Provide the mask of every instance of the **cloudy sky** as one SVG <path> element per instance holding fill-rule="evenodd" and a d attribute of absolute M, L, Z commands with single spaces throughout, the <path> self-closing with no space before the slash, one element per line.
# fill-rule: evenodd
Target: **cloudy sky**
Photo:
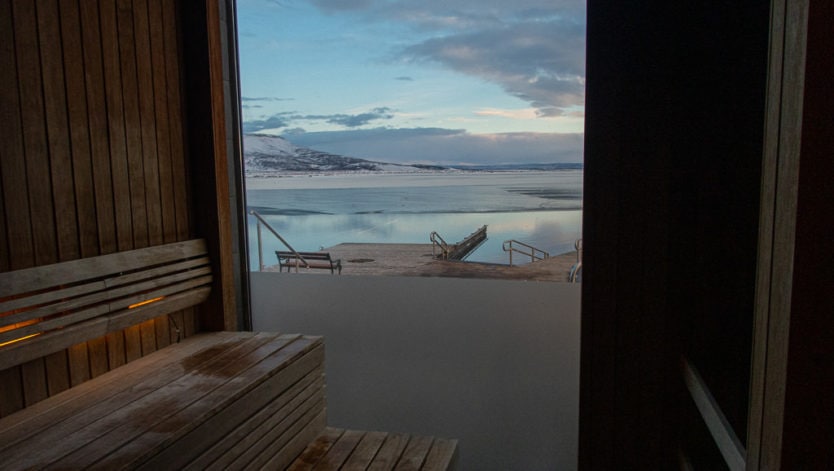
<path fill-rule="evenodd" d="M 244 131 L 281 135 L 298 145 L 349 156 L 394 162 L 485 163 L 581 162 L 584 100 L 585 0 L 238 0 L 238 11 Z"/>

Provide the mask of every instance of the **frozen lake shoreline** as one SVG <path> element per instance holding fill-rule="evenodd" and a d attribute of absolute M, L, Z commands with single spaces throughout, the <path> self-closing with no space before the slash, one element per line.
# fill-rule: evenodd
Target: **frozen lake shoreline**
<path fill-rule="evenodd" d="M 531 184 L 553 185 L 554 176 L 583 174 L 581 170 L 532 171 L 528 170 L 504 171 L 475 171 L 452 170 L 444 171 L 397 173 L 363 172 L 324 172 L 320 174 L 290 174 L 278 176 L 251 176 L 246 178 L 246 190 L 295 189 L 325 189 L 403 187 L 427 187 L 453 185 L 463 185 L 504 184 L 520 177 Z"/>
<path fill-rule="evenodd" d="M 248 180 L 247 205 L 261 214 L 296 250 L 309 251 L 345 243 L 428 243 L 430 232 L 435 231 L 450 243 L 456 242 L 483 225 L 488 225 L 488 240 L 471 255 L 469 260 L 493 263 L 508 263 L 508 256 L 501 248 L 503 240 L 515 239 L 555 255 L 573 250 L 574 241 L 581 236 L 582 170 L 559 170 L 555 171 L 450 172 L 430 172 L 415 174 L 380 174 L 358 173 L 254 179 Z M 264 240 L 266 253 L 271 253 L 281 245 L 273 236 Z M 250 217 L 250 254 L 255 251 L 254 220 Z"/>

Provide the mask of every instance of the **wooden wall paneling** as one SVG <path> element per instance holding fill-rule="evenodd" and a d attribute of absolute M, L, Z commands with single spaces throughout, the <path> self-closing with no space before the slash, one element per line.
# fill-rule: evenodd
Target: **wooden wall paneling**
<path fill-rule="evenodd" d="M 0 128 L 0 140 L 3 144 L 0 148 L 0 183 L 2 183 L 2 204 L 4 211 L 6 244 L 0 247 L 5 253 L 4 270 L 12 270 L 31 266 L 33 262 L 33 248 L 31 214 L 29 210 L 28 189 L 24 156 L 24 146 L 17 72 L 17 61 L 15 55 L 14 21 L 11 2 L 0 2 L 0 81 L 3 85 L 0 89 L 0 120 L 3 124 Z"/>
<path fill-rule="evenodd" d="M 184 338 L 184 328 L 185 322 L 184 311 L 180 311 L 168 315 L 169 320 L 169 324 L 170 342 L 175 343 Z"/>
<path fill-rule="evenodd" d="M 51 186 L 44 183 L 44 178 L 50 175 L 49 161 L 44 116 L 44 102 L 37 29 L 37 22 L 34 3 L 28 0 L 14 0 L 13 5 L 16 53 L 18 57 L 28 59 L 18 62 L 18 80 L 23 129 L 24 154 L 26 163 L 29 202 L 34 244 L 33 249 L 34 257 L 19 268 L 58 262 L 57 248 L 55 241 L 55 225 Z M 22 257 L 26 254 L 15 254 Z"/>
<path fill-rule="evenodd" d="M 69 376 L 71 388 L 91 379 L 90 368 L 90 357 L 87 342 L 73 346 L 68 349 L 70 361 L 69 364 Z M 102 349 L 102 358 L 106 359 L 106 352 Z"/>
<path fill-rule="evenodd" d="M 122 331 L 107 334 L 105 337 L 107 346 L 108 360 L 109 369 L 114 369 L 127 363 L 126 350 L 126 332 Z"/>
<path fill-rule="evenodd" d="M 107 104 L 105 98 L 105 84 L 103 68 L 102 39 L 98 6 L 96 2 L 83 1 L 79 3 L 82 40 L 84 72 L 88 113 L 88 123 L 96 219 L 98 232 L 99 254 L 107 254 L 115 252 L 118 248 L 114 202 L 113 180 L 111 175 Z"/>
<path fill-rule="evenodd" d="M 68 350 L 63 350 L 46 356 L 44 360 L 46 370 L 47 388 L 49 396 L 53 395 L 68 389 L 70 386 L 70 380 L 68 354 Z"/>
<path fill-rule="evenodd" d="M 157 146 L 157 126 L 155 112 L 153 79 L 154 73 L 152 69 L 150 45 L 150 36 L 148 14 L 148 6 L 146 0 L 134 0 L 133 14 L 138 88 L 142 146 L 148 234 L 148 244 L 151 246 L 163 244 L 162 213 L 160 192 L 159 169 Z"/>
<path fill-rule="evenodd" d="M 68 117 L 69 123 L 73 176 L 78 227 L 78 236 L 81 258 L 100 255 L 91 155 L 89 125 L 85 84 L 84 57 L 82 47 L 80 13 L 77 5 L 66 2 L 59 2 L 59 9 L 61 24 L 61 38 L 63 49 Z"/>
<path fill-rule="evenodd" d="M 183 46 L 181 40 L 181 27 L 179 17 L 180 2 L 167 1 L 162 3 L 163 38 L 165 46 L 165 67 L 167 87 L 167 105 L 170 130 L 170 150 L 172 173 L 174 188 L 173 192 L 177 240 L 189 239 L 193 233 L 191 205 L 190 178 L 187 140 L 186 135 L 187 117 L 184 112 L 184 83 L 182 67 Z M 199 330 L 194 308 L 188 308 L 180 312 L 171 315 L 177 329 L 171 331 L 172 342 L 177 340 L 177 336 L 184 338 L 192 335 Z"/>
<path fill-rule="evenodd" d="M 87 341 L 87 345 L 89 357 L 90 377 L 93 378 L 105 373 L 109 370 L 109 353 L 108 342 L 104 336 L 99 338 Z M 116 334 L 121 334 L 120 332 Z"/>
<path fill-rule="evenodd" d="M 128 169 L 134 248 L 143 248 L 148 246 L 148 211 L 146 205 L 141 125 L 136 57 L 135 33 L 133 19 L 133 7 L 130 0 L 118 0 L 117 5 L 117 21 L 119 52 L 122 82 L 122 94 L 123 100 L 128 163 Z"/>
<path fill-rule="evenodd" d="M 69 122 L 75 201 L 78 218 L 78 237 L 81 257 L 97 256 L 101 253 L 98 237 L 98 226 L 92 164 L 86 89 L 80 13 L 78 6 L 67 2 L 60 2 L 59 7 L 65 74 L 67 106 Z M 79 384 L 90 377 L 89 366 L 89 356 L 86 343 L 69 348 L 66 352 L 67 361 L 67 387 Z M 56 373 L 47 360 L 47 367 L 50 383 L 50 394 L 57 389 L 52 383 L 60 380 L 63 386 L 63 374 L 52 378 Z M 112 221 L 112 215 L 104 213 L 103 217 Z M 101 113 L 105 112 L 102 105 Z"/>
<path fill-rule="evenodd" d="M 183 327 L 182 333 L 183 337 L 188 337 L 192 336 L 196 333 L 203 330 L 202 326 L 199 323 L 199 318 L 197 315 L 195 308 L 188 308 L 183 311 Z"/>
<path fill-rule="evenodd" d="M 140 323 L 141 351 L 141 355 L 144 356 L 149 354 L 157 350 L 156 339 L 156 331 L 153 319 Z"/>
<path fill-rule="evenodd" d="M 168 94 L 168 73 L 165 60 L 167 47 L 175 46 L 175 44 L 165 44 L 161 0 L 148 0 L 148 12 L 151 53 L 153 74 L 153 89 L 155 116 L 157 128 L 157 143 L 158 171 L 162 216 L 162 223 L 163 243 L 177 242 L 176 212 L 174 194 L 174 183 L 172 169 L 170 127 L 172 123 L 169 119 L 167 98 Z M 181 119 L 173 120 L 174 128 L 180 128 Z M 176 82 L 171 86 L 179 86 Z"/>
<path fill-rule="evenodd" d="M 45 364 L 43 359 L 37 359 L 21 365 L 22 377 L 22 387 L 25 406 L 29 406 L 48 397 L 48 389 L 46 379 L 46 373 Z"/>
<path fill-rule="evenodd" d="M 130 179 L 128 171 L 128 163 L 124 111 L 124 101 L 122 95 L 122 84 L 116 6 L 115 2 L 104 1 L 99 3 L 100 17 L 100 28 L 106 103 L 109 143 L 109 158 L 112 175 L 112 183 L 117 239 L 117 247 L 119 251 L 134 249 L 130 193 Z"/>
<path fill-rule="evenodd" d="M 0 417 L 6 416 L 24 407 L 21 370 L 21 366 L 17 366 L 0 371 L 0 382 L 3 386 L 0 390 Z"/>
<path fill-rule="evenodd" d="M 67 110 L 67 98 L 65 86 L 58 5 L 56 0 L 37 0 L 37 23 L 39 40 L 46 124 L 46 132 L 48 148 L 55 222 L 59 261 L 79 259 L 78 232 L 75 203 L 75 192 L 72 178 L 73 172 L 70 150 Z"/>
<path fill-rule="evenodd" d="M 0 258 L 1 270 L 16 269 L 187 238 L 191 235 L 190 199 L 181 88 L 179 21 L 175 2 L 141 0 L 112 2 L 40 0 L 33 2 L 18 0 L 0 5 L 0 60 L 2 88 L 3 150 L 0 165 L 0 191 L 4 195 L 0 215 L 0 246 L 9 247 Z M 3 372 L 6 387 L 0 397 L 0 414 L 33 403 L 175 341 L 178 335 L 166 315 L 153 321 L 82 344 Z M 173 315 L 183 337 L 194 334 L 199 328 L 193 308 Z M 28 58 L 18 65 L 17 57 Z"/>
<path fill-rule="evenodd" d="M 0 272 L 8 271 L 10 266 L 9 255 L 10 250 L 7 237 L 7 229 L 5 208 L 3 203 L 0 203 Z M 2 171 L 2 166 L 0 166 L 0 198 L 3 194 Z"/>
<path fill-rule="evenodd" d="M 142 357 L 142 352 L 141 329 L 140 325 L 134 325 L 124 330 L 124 349 L 126 360 L 128 363 Z M 110 368 L 114 368 L 112 364 Z"/>
<path fill-rule="evenodd" d="M 167 1 L 162 4 L 162 16 L 165 50 L 165 67 L 167 86 L 167 99 L 169 122 L 171 130 L 170 137 L 170 150 L 174 188 L 173 192 L 176 223 L 177 240 L 187 240 L 191 235 L 191 220 L 189 192 L 188 162 L 186 144 L 186 118 L 183 113 L 182 76 L 181 66 L 182 48 L 177 6 L 179 2 Z"/>
<path fill-rule="evenodd" d="M 167 315 L 154 319 L 154 326 L 157 348 L 160 349 L 165 347 L 171 344 L 170 322 Z"/>

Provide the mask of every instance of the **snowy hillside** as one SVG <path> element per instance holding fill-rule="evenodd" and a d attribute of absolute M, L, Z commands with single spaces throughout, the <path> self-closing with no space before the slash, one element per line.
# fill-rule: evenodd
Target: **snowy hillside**
<path fill-rule="evenodd" d="M 378 162 L 332 154 L 294 145 L 282 137 L 251 134 L 245 134 L 243 143 L 245 168 L 247 175 L 264 174 L 283 172 L 361 171 L 370 172 L 423 172 L 429 170 L 443 170 L 443 167 L 432 167 L 412 166 Z"/>

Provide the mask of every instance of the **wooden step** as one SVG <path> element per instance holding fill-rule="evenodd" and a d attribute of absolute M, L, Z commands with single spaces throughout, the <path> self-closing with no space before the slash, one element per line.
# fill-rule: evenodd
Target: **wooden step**
<path fill-rule="evenodd" d="M 315 439 L 287 469 L 293 471 L 318 470 L 351 470 L 410 470 L 441 471 L 455 468 L 457 457 L 457 440 L 441 439 L 430 437 L 391 433 L 356 431 L 329 427 Z"/>

